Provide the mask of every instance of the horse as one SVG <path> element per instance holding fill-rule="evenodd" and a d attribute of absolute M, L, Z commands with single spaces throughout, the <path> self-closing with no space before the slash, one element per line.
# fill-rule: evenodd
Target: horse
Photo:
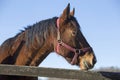
<path fill-rule="evenodd" d="M 55 52 L 59 55 L 66 59 L 66 61 L 72 65 L 75 65 L 81 68 L 81 70 L 88 70 L 94 67 L 95 64 L 97 60 L 96 61 L 96 57 L 92 48 L 89 44 L 84 36 L 81 31 L 79 23 L 77 21 L 76 17 L 74 17 L 75 12 L 75 8 L 74 7 L 72 11 L 70 11 L 70 4 L 68 4 L 66 8 L 65 8 L 60 16 L 61 17 L 55 17 L 44 20 L 41 21 L 27 27 L 19 33 L 13 37 L 8 39 L 5 41 L 3 43 L 0 47 L 0 64 L 5 64 L 25 66 L 38 66 L 50 53 L 51 52 Z M 36 77 L 16 76 L 11 76 L 1 75 L 0 78 L 0 80 L 38 80 L 38 78 Z"/>

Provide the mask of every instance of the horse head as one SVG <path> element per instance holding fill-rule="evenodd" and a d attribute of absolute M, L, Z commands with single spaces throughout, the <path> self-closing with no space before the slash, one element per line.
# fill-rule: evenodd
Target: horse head
<path fill-rule="evenodd" d="M 93 68 L 93 67 L 96 62 L 96 58 L 94 52 L 92 48 L 87 41 L 82 33 L 80 29 L 80 25 L 79 24 L 74 16 L 75 12 L 75 9 L 72 9 L 74 10 L 70 12 L 70 4 L 68 4 L 68 5 L 64 10 L 62 14 L 57 20 L 57 36 L 56 41 L 54 45 L 55 49 L 56 52 L 62 56 L 70 63 L 73 65 L 77 65 L 83 70 L 87 70 Z"/>

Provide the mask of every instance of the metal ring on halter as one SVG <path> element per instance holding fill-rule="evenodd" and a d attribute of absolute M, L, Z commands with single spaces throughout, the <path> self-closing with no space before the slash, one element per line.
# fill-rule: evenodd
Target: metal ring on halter
<path fill-rule="evenodd" d="M 59 44 L 62 44 L 62 40 L 57 40 Z"/>
<path fill-rule="evenodd" d="M 76 49 L 75 52 L 76 53 L 80 54 L 81 52 L 81 50 L 80 49 Z"/>

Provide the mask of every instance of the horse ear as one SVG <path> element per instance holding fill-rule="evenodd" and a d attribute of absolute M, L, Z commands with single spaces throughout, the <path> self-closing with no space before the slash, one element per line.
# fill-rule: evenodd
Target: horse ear
<path fill-rule="evenodd" d="M 70 13 L 71 16 L 74 16 L 75 12 L 75 8 L 73 8 L 73 9 Z"/>
<path fill-rule="evenodd" d="M 60 18 L 62 21 L 62 22 L 68 19 L 69 18 L 70 10 L 70 2 L 64 10 Z"/>

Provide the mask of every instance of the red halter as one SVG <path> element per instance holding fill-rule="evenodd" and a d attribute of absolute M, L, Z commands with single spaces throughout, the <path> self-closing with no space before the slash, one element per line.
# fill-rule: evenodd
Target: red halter
<path fill-rule="evenodd" d="M 72 66 L 73 65 L 76 63 L 78 55 L 82 53 L 83 53 L 87 52 L 90 48 L 91 47 L 79 49 L 76 49 L 68 45 L 61 40 L 59 28 L 59 17 L 57 20 L 57 29 L 58 27 L 57 32 L 57 38 L 58 42 L 57 43 L 56 52 L 59 53 L 60 46 L 62 46 L 71 51 L 75 53 L 75 54 L 71 62 Z"/>

